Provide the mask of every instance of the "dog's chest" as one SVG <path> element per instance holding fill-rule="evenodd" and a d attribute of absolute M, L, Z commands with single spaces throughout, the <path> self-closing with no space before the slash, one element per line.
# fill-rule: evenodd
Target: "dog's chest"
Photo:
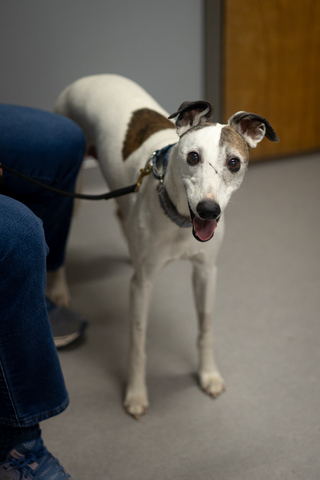
<path fill-rule="evenodd" d="M 165 230 L 163 232 L 161 244 L 159 246 L 161 253 L 165 258 L 166 264 L 176 260 L 191 260 L 197 258 L 208 258 L 212 257 L 213 252 L 218 249 L 220 242 L 220 236 L 219 232 L 209 243 L 200 243 L 193 237 L 191 228 L 180 228 L 174 225 L 170 227 L 170 232 Z"/>

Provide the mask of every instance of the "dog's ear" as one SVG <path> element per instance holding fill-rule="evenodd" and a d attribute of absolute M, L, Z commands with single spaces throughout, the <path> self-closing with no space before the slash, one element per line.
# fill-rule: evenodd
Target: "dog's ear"
<path fill-rule="evenodd" d="M 177 117 L 175 124 L 178 135 L 181 136 L 189 129 L 205 123 L 210 122 L 213 112 L 213 108 L 209 102 L 203 101 L 197 101 L 193 102 L 186 102 L 182 103 L 177 112 L 173 114 L 168 117 L 170 119 Z"/>
<path fill-rule="evenodd" d="M 251 148 L 255 148 L 260 141 L 266 136 L 269 140 L 275 142 L 279 142 L 279 138 L 268 121 L 263 117 L 257 114 L 242 111 L 238 112 L 229 119 L 228 124 L 229 125 L 237 130 L 244 138 L 248 144 Z"/>

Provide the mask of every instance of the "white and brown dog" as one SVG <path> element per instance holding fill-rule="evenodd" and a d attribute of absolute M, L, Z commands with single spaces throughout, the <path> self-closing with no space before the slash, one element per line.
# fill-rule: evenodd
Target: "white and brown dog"
<path fill-rule="evenodd" d="M 184 102 L 177 112 L 168 118 L 168 113 L 136 83 L 117 75 L 98 75 L 80 79 L 64 90 L 57 101 L 55 111 L 72 119 L 82 127 L 86 135 L 88 147 L 91 153 L 95 151 L 103 174 L 111 190 L 136 183 L 141 168 L 153 160 L 155 174 L 147 176 L 138 192 L 117 198 L 123 228 L 127 238 L 134 269 L 131 285 L 131 319 L 129 369 L 129 378 L 124 403 L 127 412 L 138 418 L 148 408 L 148 398 L 145 378 L 146 362 L 145 347 L 148 312 L 153 286 L 157 275 L 168 262 L 177 259 L 190 259 L 193 265 L 193 284 L 199 324 L 199 376 L 201 387 L 214 398 L 224 390 L 224 381 L 216 365 L 213 352 L 213 341 L 211 317 L 216 279 L 216 260 L 224 229 L 223 213 L 232 194 L 241 184 L 248 165 L 250 148 L 254 148 L 265 136 L 272 141 L 278 141 L 278 137 L 266 119 L 255 114 L 240 111 L 231 117 L 227 125 L 211 122 L 212 108 L 208 101 Z M 57 276 L 58 283 L 63 283 L 63 269 Z"/>

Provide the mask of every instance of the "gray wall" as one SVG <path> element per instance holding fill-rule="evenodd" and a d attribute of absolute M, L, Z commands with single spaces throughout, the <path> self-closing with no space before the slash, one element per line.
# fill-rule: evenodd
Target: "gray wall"
<path fill-rule="evenodd" d="M 57 96 L 64 87 L 81 76 L 99 73 L 118 73 L 135 80 L 154 96 L 163 107 L 172 112 L 184 101 L 204 98 L 203 47 L 203 0 L 0 0 L 0 101 L 51 110 Z"/>

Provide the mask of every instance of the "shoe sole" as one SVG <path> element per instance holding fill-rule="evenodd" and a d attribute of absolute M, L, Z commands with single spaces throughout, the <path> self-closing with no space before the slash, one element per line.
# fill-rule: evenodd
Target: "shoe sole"
<path fill-rule="evenodd" d="M 63 336 L 58 337 L 54 337 L 54 342 L 56 347 L 58 348 L 67 346 L 79 338 L 81 334 L 78 332 L 74 332 L 74 333 Z"/>

